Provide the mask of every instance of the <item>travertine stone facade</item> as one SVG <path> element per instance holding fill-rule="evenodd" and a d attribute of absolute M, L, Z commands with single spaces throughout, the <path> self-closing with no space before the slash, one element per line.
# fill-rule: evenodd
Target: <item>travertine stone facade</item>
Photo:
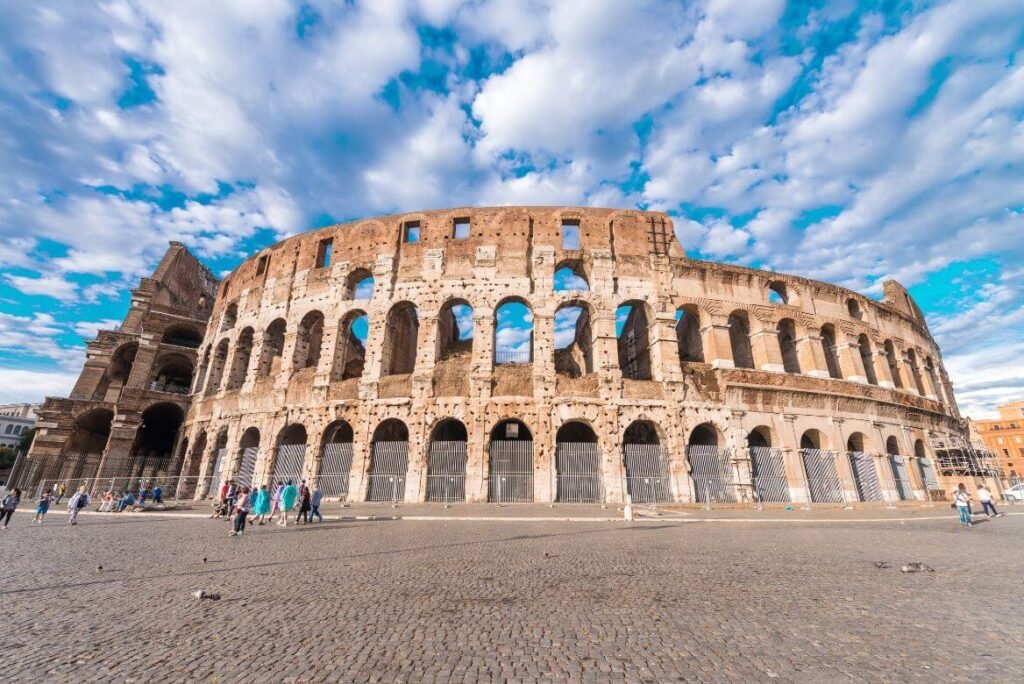
<path fill-rule="evenodd" d="M 729 484 L 739 501 L 754 496 L 748 446 L 781 449 L 794 501 L 805 495 L 793 483 L 805 477 L 800 448 L 873 453 L 881 486 L 893 499 L 900 489 L 882 455 L 895 452 L 907 459 L 910 485 L 903 498 L 923 498 L 924 482 L 914 460 L 929 455 L 932 439 L 960 440 L 964 430 L 940 356 L 920 311 L 901 284 L 887 281 L 881 303 L 833 285 L 793 276 L 689 259 L 674 237 L 672 220 L 664 213 L 581 208 L 505 207 L 452 209 L 373 218 L 296 235 L 256 254 L 228 276 L 220 286 L 204 339 L 180 454 L 186 476 L 208 477 L 222 452 L 221 477 L 239 476 L 245 446 L 256 454 L 255 469 L 244 477 L 263 484 L 283 472 L 280 458 L 301 456 L 301 477 L 321 476 L 326 443 L 351 444 L 351 468 L 343 473 L 349 500 L 366 498 L 374 469 L 372 443 L 405 443 L 409 466 L 397 498 L 419 502 L 428 498 L 431 441 L 465 442 L 464 488 L 455 498 L 482 502 L 496 497 L 491 440 L 532 438 L 532 471 L 527 498 L 548 502 L 560 496 L 556 440 L 597 443 L 600 500 L 623 500 L 625 443 L 656 442 L 664 449 L 671 499 L 683 503 L 699 498 L 688 455 L 697 444 L 728 452 Z M 496 349 L 496 312 L 509 301 L 525 304 L 532 314 L 532 334 L 513 350 Z M 555 351 L 556 315 L 567 304 L 581 310 L 571 346 Z M 587 288 L 556 292 L 556 272 L 566 266 L 587 282 Z M 856 500 L 858 486 L 848 458 L 836 459 L 843 492 Z M 472 340 L 459 339 L 454 304 L 472 307 Z M 352 331 L 352 321 L 365 313 L 369 322 L 365 346 Z M 373 298 L 363 299 L 357 285 L 372 275 Z M 621 336 L 617 335 L 616 310 L 629 304 Z M 97 376 L 110 357 L 95 357 Z M 499 424 L 519 420 L 517 434 Z"/>

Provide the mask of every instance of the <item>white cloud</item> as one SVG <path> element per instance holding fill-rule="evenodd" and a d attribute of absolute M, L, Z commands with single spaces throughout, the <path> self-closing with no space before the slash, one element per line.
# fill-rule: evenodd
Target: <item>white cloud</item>
<path fill-rule="evenodd" d="M 0 403 L 38 403 L 48 396 L 67 396 L 78 379 L 78 372 L 73 372 L 42 370 L 33 370 L 17 367 L 0 367 L 0 376 L 4 377 L 4 382 L 0 384 Z"/>

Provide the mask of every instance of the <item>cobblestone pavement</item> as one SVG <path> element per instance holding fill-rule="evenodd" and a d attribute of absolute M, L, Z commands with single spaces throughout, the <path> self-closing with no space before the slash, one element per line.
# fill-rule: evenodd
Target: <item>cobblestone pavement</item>
<path fill-rule="evenodd" d="M 455 521 L 332 522 L 297 528 L 259 527 L 236 539 L 222 520 L 88 514 L 72 529 L 56 513 L 41 527 L 19 514 L 0 540 L 5 632 L 1 676 L 4 681 L 104 681 L 169 682 L 394 681 L 439 682 L 560 680 L 709 681 L 968 680 L 1010 681 L 1024 672 L 1024 602 L 1022 596 L 1024 516 L 1005 517 L 961 530 L 950 511 L 949 519 L 902 522 L 771 524 Z M 902 575 L 899 565 L 922 560 L 936 571 Z M 189 595 L 195 589 L 221 593 L 222 601 L 199 601 Z"/>

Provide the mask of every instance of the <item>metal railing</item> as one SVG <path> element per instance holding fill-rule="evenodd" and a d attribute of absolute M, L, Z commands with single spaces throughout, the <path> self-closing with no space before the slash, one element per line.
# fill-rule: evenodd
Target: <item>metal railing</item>
<path fill-rule="evenodd" d="M 489 450 L 488 495 L 488 501 L 496 503 L 529 503 L 534 501 L 533 441 L 491 440 Z"/>
<path fill-rule="evenodd" d="M 532 352 L 528 350 L 523 351 L 517 350 L 496 350 L 494 356 L 494 365 L 511 364 L 528 364 L 532 362 Z"/>
<path fill-rule="evenodd" d="M 449 503 L 462 502 L 466 500 L 465 482 L 468 457 L 467 443 L 463 441 L 435 441 L 430 443 L 426 481 L 426 501 L 431 502 Z"/>
<path fill-rule="evenodd" d="M 555 502 L 580 503 L 604 503 L 604 491 L 600 468 L 600 452 L 596 443 L 559 442 L 556 447 L 555 462 Z"/>

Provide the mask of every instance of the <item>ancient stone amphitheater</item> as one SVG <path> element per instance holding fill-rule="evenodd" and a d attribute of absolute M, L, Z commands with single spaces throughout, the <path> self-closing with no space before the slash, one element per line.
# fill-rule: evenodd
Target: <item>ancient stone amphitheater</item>
<path fill-rule="evenodd" d="M 431 211 L 368 219 L 297 235 L 259 252 L 223 280 L 213 304 L 178 451 L 182 474 L 197 480 L 196 497 L 224 478 L 258 484 L 285 479 L 316 478 L 328 495 L 359 501 L 621 502 L 628 491 L 634 502 L 869 501 L 922 499 L 935 484 L 933 448 L 962 440 L 963 429 L 939 352 L 919 309 L 900 283 L 886 282 L 882 302 L 833 285 L 796 276 L 689 259 L 674 238 L 672 220 L 664 213 L 581 208 L 502 207 Z"/>

